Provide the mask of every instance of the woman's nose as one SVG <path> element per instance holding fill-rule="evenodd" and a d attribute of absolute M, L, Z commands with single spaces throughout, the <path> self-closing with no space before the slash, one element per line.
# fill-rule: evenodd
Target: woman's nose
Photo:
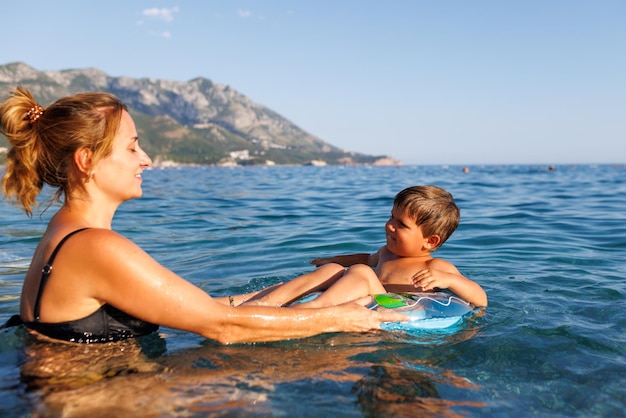
<path fill-rule="evenodd" d="M 142 150 L 143 155 L 141 159 L 141 165 L 144 167 L 148 167 L 152 165 L 152 161 L 148 154 Z"/>

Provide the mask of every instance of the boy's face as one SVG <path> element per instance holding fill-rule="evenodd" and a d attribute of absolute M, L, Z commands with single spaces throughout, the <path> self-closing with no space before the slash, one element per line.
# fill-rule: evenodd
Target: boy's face
<path fill-rule="evenodd" d="M 405 257 L 418 256 L 430 251 L 429 239 L 423 235 L 421 227 L 417 225 L 416 220 L 408 216 L 406 212 L 394 206 L 391 212 L 391 215 L 385 226 L 386 234 L 387 248 L 393 253 L 399 256 Z"/>

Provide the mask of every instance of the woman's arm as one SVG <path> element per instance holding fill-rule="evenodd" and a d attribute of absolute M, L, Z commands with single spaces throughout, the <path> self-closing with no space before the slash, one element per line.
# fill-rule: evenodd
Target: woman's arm
<path fill-rule="evenodd" d="M 406 320 L 406 316 L 388 312 L 382 313 L 369 310 L 355 302 L 325 309 L 303 309 L 251 306 L 231 307 L 217 301 L 200 289 L 162 266 L 131 241 L 113 232 L 105 230 L 85 230 L 81 245 L 78 270 L 84 274 L 83 279 L 93 284 L 89 289 L 92 298 L 108 303 L 125 312 L 143 320 L 167 327 L 193 332 L 222 343 L 271 341 L 311 336 L 325 332 L 362 332 L 379 328 L 380 322 Z"/>

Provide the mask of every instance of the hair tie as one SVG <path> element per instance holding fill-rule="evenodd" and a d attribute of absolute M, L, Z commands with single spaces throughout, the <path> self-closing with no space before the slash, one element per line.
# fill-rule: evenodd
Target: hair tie
<path fill-rule="evenodd" d="M 44 108 L 39 105 L 35 105 L 28 111 L 24 120 L 28 120 L 32 124 L 36 122 L 44 112 Z"/>

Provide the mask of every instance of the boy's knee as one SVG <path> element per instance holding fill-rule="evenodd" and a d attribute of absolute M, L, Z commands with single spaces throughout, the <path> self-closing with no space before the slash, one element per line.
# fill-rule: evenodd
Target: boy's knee
<path fill-rule="evenodd" d="M 370 266 L 363 264 L 356 264 L 349 268 L 350 272 L 362 275 L 364 275 L 376 277 L 376 275 L 374 271 Z"/>
<path fill-rule="evenodd" d="M 363 264 L 358 264 L 350 267 L 349 274 L 353 277 L 357 277 L 360 283 L 362 283 L 368 287 L 370 291 L 370 293 L 374 292 L 379 293 L 384 289 L 380 283 L 380 281 L 374 270 L 370 266 Z"/>
<path fill-rule="evenodd" d="M 337 263 L 330 263 L 321 266 L 317 268 L 318 271 L 322 271 L 326 272 L 331 275 L 337 274 L 337 273 L 345 271 L 345 267 Z"/>

